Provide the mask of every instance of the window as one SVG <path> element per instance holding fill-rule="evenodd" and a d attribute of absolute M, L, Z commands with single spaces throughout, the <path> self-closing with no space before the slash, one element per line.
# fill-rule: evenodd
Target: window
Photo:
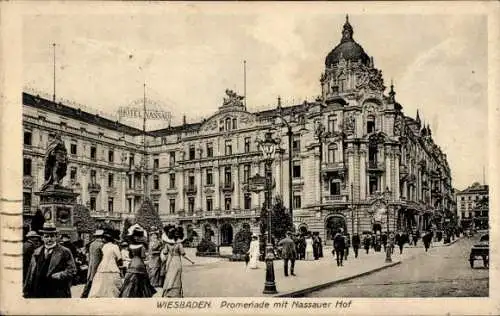
<path fill-rule="evenodd" d="M 28 192 L 24 192 L 23 195 L 23 208 L 26 209 L 30 209 L 32 204 L 32 194 Z"/>
<path fill-rule="evenodd" d="M 328 130 L 330 133 L 334 133 L 336 131 L 337 121 L 335 116 L 334 115 L 330 115 L 328 118 Z"/>
<path fill-rule="evenodd" d="M 300 161 L 293 161 L 293 167 L 292 172 L 293 178 L 300 178 L 301 176 L 301 170 Z"/>
<path fill-rule="evenodd" d="M 71 167 L 70 170 L 70 179 L 71 181 L 75 181 L 76 180 L 77 172 L 77 168 L 75 167 Z"/>
<path fill-rule="evenodd" d="M 77 155 L 77 144 L 75 143 L 71 143 L 70 146 L 70 154 L 75 155 Z"/>
<path fill-rule="evenodd" d="M 91 160 L 96 160 L 97 158 L 97 151 L 95 146 L 91 146 L 90 151 L 90 156 Z"/>
<path fill-rule="evenodd" d="M 250 164 L 246 164 L 247 165 L 244 165 L 243 179 L 243 183 L 248 183 L 250 176 L 250 170 L 251 166 Z"/>
<path fill-rule="evenodd" d="M 113 202 L 114 202 L 112 197 L 108 198 L 108 211 L 109 213 L 113 213 Z"/>
<path fill-rule="evenodd" d="M 194 175 L 189 175 L 188 178 L 188 185 L 190 189 L 194 188 L 195 183 L 195 179 Z"/>
<path fill-rule="evenodd" d="M 194 197 L 189 197 L 188 200 L 188 210 L 189 214 L 192 214 L 194 211 L 194 201 L 195 203 Z"/>
<path fill-rule="evenodd" d="M 32 163 L 31 159 L 27 158 L 24 158 L 23 161 L 23 175 L 26 176 L 31 176 L 32 174 Z"/>
<path fill-rule="evenodd" d="M 249 153 L 250 151 L 250 137 L 245 137 L 244 142 L 244 151 L 245 153 Z"/>
<path fill-rule="evenodd" d="M 330 195 L 340 195 L 340 182 L 337 180 L 332 179 L 330 182 Z"/>
<path fill-rule="evenodd" d="M 247 210 L 251 209 L 251 195 L 249 194 L 245 194 L 244 197 L 244 209 Z"/>
<path fill-rule="evenodd" d="M 370 176 L 369 179 L 369 191 L 370 195 L 371 195 L 375 194 L 378 190 L 378 180 L 376 176 Z"/>
<path fill-rule="evenodd" d="M 207 168 L 206 171 L 206 185 L 213 185 L 213 172 L 211 168 Z"/>
<path fill-rule="evenodd" d="M 153 180 L 153 190 L 159 190 L 159 177 L 158 175 L 154 175 Z"/>
<path fill-rule="evenodd" d="M 132 176 L 129 174 L 128 176 L 127 174 L 128 180 L 128 188 L 131 189 L 132 189 L 133 185 L 131 184 L 133 184 L 132 180 Z"/>
<path fill-rule="evenodd" d="M 231 118 L 226 118 L 225 121 L 225 130 L 227 131 L 231 130 Z"/>
<path fill-rule="evenodd" d="M 195 158 L 195 146 L 191 145 L 189 148 L 189 160 L 194 160 Z"/>
<path fill-rule="evenodd" d="M 25 131 L 24 134 L 24 145 L 31 146 L 32 144 L 32 132 L 30 131 Z"/>
<path fill-rule="evenodd" d="M 224 179 L 225 183 L 223 184 L 227 185 L 231 184 L 232 180 L 231 167 L 225 167 L 224 172 Z"/>
<path fill-rule="evenodd" d="M 154 158 L 153 163 L 153 169 L 158 169 L 159 167 L 159 158 Z"/>
<path fill-rule="evenodd" d="M 90 210 L 92 211 L 96 211 L 96 198 L 94 197 L 90 197 Z"/>
<path fill-rule="evenodd" d="M 225 210 L 231 210 L 231 197 L 226 197 L 225 200 Z"/>
<path fill-rule="evenodd" d="M 96 182 L 96 170 L 91 170 L 90 176 L 90 180 L 91 184 L 96 184 L 97 180 Z"/>
<path fill-rule="evenodd" d="M 328 162 L 333 163 L 336 161 L 336 156 L 337 146 L 334 144 L 332 144 L 328 146 Z"/>
<path fill-rule="evenodd" d="M 108 187 L 112 188 L 113 186 L 114 188 L 114 175 L 111 173 L 109 173 L 108 176 Z"/>
<path fill-rule="evenodd" d="M 367 134 L 375 132 L 375 117 L 371 115 L 370 114 L 367 118 Z"/>
<path fill-rule="evenodd" d="M 234 118 L 232 120 L 232 127 L 233 129 L 237 129 L 237 120 L 238 119 Z"/>
<path fill-rule="evenodd" d="M 159 202 L 155 202 L 153 203 L 155 211 L 158 215 L 159 209 Z"/>
<path fill-rule="evenodd" d="M 114 162 L 114 152 L 113 150 L 109 150 L 108 153 L 108 161 L 110 162 Z"/>
<path fill-rule="evenodd" d="M 207 198 L 206 201 L 206 211 L 211 212 L 213 209 L 213 201 L 211 197 L 209 198 Z"/>
<path fill-rule="evenodd" d="M 232 155 L 232 141 L 230 140 L 226 140 L 225 143 L 225 155 Z"/>
<path fill-rule="evenodd" d="M 175 188 L 175 179 L 176 181 L 175 177 L 175 173 L 170 173 L 169 176 L 169 188 L 171 189 Z"/>
<path fill-rule="evenodd" d="M 175 214 L 175 199 L 169 199 L 169 213 L 171 214 Z"/>
<path fill-rule="evenodd" d="M 213 157 L 213 143 L 207 143 L 207 157 Z"/>
<path fill-rule="evenodd" d="M 131 153 L 129 156 L 129 167 L 133 167 L 134 165 L 134 154 Z"/>
<path fill-rule="evenodd" d="M 169 164 L 170 166 L 174 166 L 176 161 L 176 157 L 175 152 L 170 152 L 169 155 Z"/>
<path fill-rule="evenodd" d="M 131 213 L 132 211 L 132 199 L 130 198 L 126 199 L 128 200 L 128 212 Z"/>
<path fill-rule="evenodd" d="M 292 151 L 295 152 L 300 152 L 300 135 L 293 135 L 292 138 Z"/>
<path fill-rule="evenodd" d="M 369 146 L 368 150 L 369 162 L 376 163 L 377 161 L 377 155 L 378 151 L 376 146 Z"/>
<path fill-rule="evenodd" d="M 293 196 L 293 205 L 294 209 L 298 209 L 301 208 L 301 197 L 300 193 L 295 193 L 294 191 Z"/>

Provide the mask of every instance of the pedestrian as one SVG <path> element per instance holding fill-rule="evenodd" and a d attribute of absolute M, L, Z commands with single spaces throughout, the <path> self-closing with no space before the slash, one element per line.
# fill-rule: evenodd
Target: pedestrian
<path fill-rule="evenodd" d="M 127 234 L 130 240 L 129 249 L 129 256 L 131 260 L 126 272 L 123 284 L 119 292 L 119 297 L 132 298 L 139 298 L 152 297 L 156 292 L 156 288 L 151 284 L 146 266 L 143 260 L 146 258 L 146 249 L 144 245 L 146 236 L 145 237 L 146 231 L 140 226 L 136 224 L 129 228 L 129 230 Z"/>
<path fill-rule="evenodd" d="M 251 269 L 256 269 L 258 268 L 257 264 L 260 253 L 260 247 L 258 237 L 258 235 L 254 234 L 253 233 L 252 238 L 252 239 L 250 243 L 249 251 L 247 252 L 249 259 L 248 267 Z"/>
<path fill-rule="evenodd" d="M 314 260 L 318 260 L 320 257 L 321 240 L 319 237 L 319 232 L 314 232 L 313 235 L 313 252 Z"/>
<path fill-rule="evenodd" d="M 160 287 L 163 285 L 164 281 L 162 277 L 161 268 L 162 268 L 160 256 L 161 251 L 163 246 L 159 237 L 159 231 L 154 225 L 151 229 L 149 241 L 149 252 L 148 269 L 149 277 L 151 284 L 155 287 Z"/>
<path fill-rule="evenodd" d="M 92 282 L 98 267 L 102 259 L 102 248 L 104 244 L 102 239 L 104 231 L 100 229 L 95 231 L 94 236 L 93 234 L 94 240 L 89 244 L 88 254 L 89 258 L 88 262 L 87 281 L 82 293 L 81 298 L 87 298 L 89 294 L 92 284 Z"/>
<path fill-rule="evenodd" d="M 424 242 L 425 251 L 427 252 L 429 247 L 430 247 L 431 240 L 432 236 L 430 232 L 426 232 L 422 238 L 423 244 Z"/>
<path fill-rule="evenodd" d="M 420 233 L 417 229 L 413 235 L 413 244 L 416 248 L 417 244 L 417 243 L 420 237 Z"/>
<path fill-rule="evenodd" d="M 314 260 L 313 251 L 313 240 L 310 232 L 309 231 L 305 239 L 306 248 L 305 251 L 305 260 L 310 261 Z"/>
<path fill-rule="evenodd" d="M 131 261 L 130 256 L 128 244 L 127 242 L 123 241 L 120 245 L 120 250 L 122 258 L 122 265 L 120 268 L 122 277 L 125 277 L 126 273 Z"/>
<path fill-rule="evenodd" d="M 355 257 L 356 259 L 358 256 L 358 251 L 361 243 L 360 238 L 358 233 L 355 233 L 352 238 L 352 245 Z"/>
<path fill-rule="evenodd" d="M 288 277 L 288 262 L 290 262 L 290 271 L 292 276 L 296 276 L 294 272 L 295 264 L 295 259 L 297 255 L 297 252 L 295 242 L 292 240 L 291 235 L 292 237 L 292 232 L 287 232 L 286 237 L 280 241 L 278 245 L 282 247 L 282 257 L 284 261 L 284 273 L 285 277 Z"/>
<path fill-rule="evenodd" d="M 103 234 L 102 259 L 99 264 L 93 279 L 91 288 L 89 294 L 89 298 L 111 298 L 118 297 L 122 284 L 121 275 L 119 267 L 122 266 L 122 259 L 120 249 L 114 242 L 113 233 L 111 229 L 105 229 Z"/>
<path fill-rule="evenodd" d="M 306 247 L 305 234 L 303 233 L 301 233 L 298 238 L 299 239 L 297 247 L 298 248 L 298 252 L 299 260 L 303 260 L 305 259 Z"/>
<path fill-rule="evenodd" d="M 163 286 L 163 290 L 162 297 L 183 297 L 182 270 L 182 257 L 193 264 L 195 263 L 187 256 L 182 245 L 183 232 L 177 228 L 169 230 L 168 238 L 165 246 L 162 251 L 162 255 L 165 260 L 166 271 L 165 282 Z"/>
<path fill-rule="evenodd" d="M 349 249 L 351 245 L 350 235 L 351 234 L 347 233 L 344 235 L 345 243 L 344 255 L 344 259 L 346 262 L 348 257 L 349 251 Z"/>
<path fill-rule="evenodd" d="M 369 251 L 371 244 L 371 237 L 368 233 L 364 238 L 363 241 L 364 248 L 366 252 L 367 255 L 369 252 Z"/>
<path fill-rule="evenodd" d="M 383 233 L 380 238 L 382 246 L 383 246 L 384 252 L 386 251 L 388 237 L 388 233 Z"/>
<path fill-rule="evenodd" d="M 345 239 L 340 230 L 339 232 L 337 232 L 333 239 L 333 243 L 335 255 L 336 256 L 337 266 L 343 266 L 343 261 L 345 246 Z"/>
<path fill-rule="evenodd" d="M 41 236 L 35 231 L 30 231 L 26 234 L 25 238 L 26 240 L 23 244 L 23 282 L 25 281 L 28 270 L 31 260 L 32 256 L 34 252 L 41 244 Z"/>
<path fill-rule="evenodd" d="M 38 247 L 33 253 L 23 287 L 23 293 L 25 298 L 71 298 L 71 287 L 73 278 L 76 273 L 76 269 L 74 260 L 70 250 L 62 246 L 57 243 L 57 230 L 54 224 L 49 222 L 44 224 L 43 228 L 40 231 L 43 237 L 43 246 Z"/>

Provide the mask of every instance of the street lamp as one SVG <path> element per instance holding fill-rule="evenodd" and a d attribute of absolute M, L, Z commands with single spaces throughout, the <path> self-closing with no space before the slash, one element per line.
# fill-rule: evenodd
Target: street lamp
<path fill-rule="evenodd" d="M 272 138 L 272 133 L 266 132 L 264 140 L 258 142 L 260 148 L 265 162 L 266 187 L 267 197 L 266 205 L 268 216 L 268 231 L 265 260 L 266 264 L 266 273 L 265 286 L 262 294 L 273 294 L 277 293 L 275 281 L 274 268 L 273 264 L 274 254 L 272 243 L 271 227 L 272 223 L 272 182 L 272 164 L 277 146 L 279 142 Z"/>
<path fill-rule="evenodd" d="M 289 210 L 292 223 L 293 223 L 293 199 L 292 170 L 293 163 L 292 160 L 292 140 L 293 134 L 292 127 L 291 123 L 296 123 L 295 114 L 296 113 L 292 112 L 290 121 L 283 116 L 281 104 L 281 99 L 282 98 L 278 97 L 278 102 L 276 114 L 276 118 L 279 118 L 285 125 L 287 129 L 288 144 L 289 156 L 288 163 L 289 185 L 288 189 L 289 201 Z M 299 132 L 308 131 L 303 125 Z"/>
<path fill-rule="evenodd" d="M 390 237 L 389 230 L 389 203 L 391 195 L 391 192 L 387 186 L 383 195 L 384 201 L 386 205 L 387 225 L 387 236 L 386 257 L 385 262 L 387 263 L 391 263 L 392 261 L 391 255 L 392 247 L 392 237 Z"/>

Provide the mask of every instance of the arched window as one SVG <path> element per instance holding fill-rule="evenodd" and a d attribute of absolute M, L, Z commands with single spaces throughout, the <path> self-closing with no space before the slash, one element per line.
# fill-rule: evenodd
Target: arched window
<path fill-rule="evenodd" d="M 231 130 L 231 118 L 226 118 L 225 121 L 225 130 L 227 131 Z"/>
<path fill-rule="evenodd" d="M 367 133 L 369 134 L 375 132 L 376 128 L 375 123 L 375 117 L 372 115 L 368 115 L 367 118 Z"/>

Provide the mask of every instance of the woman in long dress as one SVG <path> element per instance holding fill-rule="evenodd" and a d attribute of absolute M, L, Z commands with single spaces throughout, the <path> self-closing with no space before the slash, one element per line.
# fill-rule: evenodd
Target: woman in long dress
<path fill-rule="evenodd" d="M 103 235 L 104 244 L 102 248 L 102 259 L 96 271 L 89 294 L 88 298 L 111 297 L 118 297 L 122 283 L 119 266 L 123 265 L 120 251 L 118 246 L 113 243 L 113 238 L 110 232 L 105 232 Z"/>
<path fill-rule="evenodd" d="M 253 234 L 248 253 L 249 257 L 249 262 L 248 267 L 251 269 L 258 269 L 257 264 L 260 253 L 260 249 L 259 245 L 258 236 Z"/>
<path fill-rule="evenodd" d="M 148 271 L 151 284 L 155 287 L 162 287 L 163 283 L 163 277 L 160 255 L 162 248 L 162 244 L 158 237 L 158 231 L 152 231 L 150 234 L 149 252 Z"/>
<path fill-rule="evenodd" d="M 138 226 L 140 228 L 135 228 L 130 235 L 131 235 L 131 241 L 129 247 L 129 251 L 131 260 L 126 273 L 123 285 L 119 294 L 119 297 L 137 298 L 148 297 L 152 297 L 156 292 L 155 288 L 151 285 L 146 267 L 144 261 L 143 261 L 146 256 L 146 251 L 143 244 L 144 240 L 144 231 Z"/>
<path fill-rule="evenodd" d="M 165 260 L 165 278 L 162 297 L 183 297 L 182 270 L 182 258 L 184 258 L 193 264 L 195 263 L 185 255 L 186 254 L 182 245 L 182 240 L 183 236 L 182 227 L 171 228 L 168 232 L 164 247 L 161 253 L 162 260 Z"/>
<path fill-rule="evenodd" d="M 305 254 L 305 260 L 314 260 L 314 259 L 313 240 L 310 234 L 308 234 L 305 240 L 306 245 Z"/>

